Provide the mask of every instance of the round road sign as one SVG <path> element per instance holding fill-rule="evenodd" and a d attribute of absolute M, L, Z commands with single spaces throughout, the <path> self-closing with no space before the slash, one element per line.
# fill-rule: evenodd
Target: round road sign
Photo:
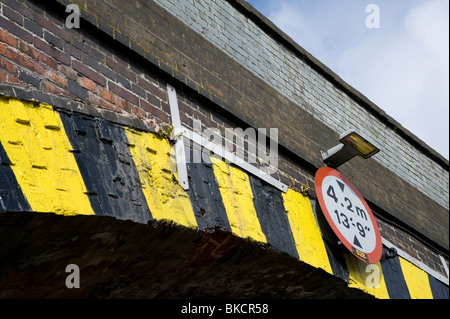
<path fill-rule="evenodd" d="M 320 206 L 329 224 L 339 239 L 356 257 L 368 263 L 377 263 L 381 257 L 382 251 L 382 244 L 379 229 L 375 219 L 367 203 L 352 183 L 338 171 L 329 167 L 321 167 L 317 172 L 315 178 L 316 191 Z"/>

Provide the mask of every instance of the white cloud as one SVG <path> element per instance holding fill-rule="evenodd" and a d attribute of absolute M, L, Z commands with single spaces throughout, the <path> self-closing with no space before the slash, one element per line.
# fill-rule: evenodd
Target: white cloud
<path fill-rule="evenodd" d="M 322 2 L 313 2 L 294 0 L 285 0 L 283 1 L 277 1 L 277 6 L 272 8 L 267 14 L 269 19 L 301 46 L 333 70 L 343 48 L 350 45 L 355 40 L 351 33 L 358 32 L 356 26 L 357 24 L 363 25 L 364 21 L 351 13 L 358 7 L 363 14 L 365 7 L 361 5 L 360 0 L 337 0 Z"/>

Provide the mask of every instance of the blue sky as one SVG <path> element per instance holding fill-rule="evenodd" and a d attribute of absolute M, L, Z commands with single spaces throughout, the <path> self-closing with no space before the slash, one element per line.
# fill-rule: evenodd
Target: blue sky
<path fill-rule="evenodd" d="M 446 158 L 449 157 L 449 0 L 257 0 L 246 0 L 301 46 L 340 76 L 344 80 L 367 97 L 405 127 Z M 366 28 L 366 19 L 371 13 L 366 12 L 366 7 L 370 4 L 376 4 L 379 9 L 380 23 L 379 28 Z"/>

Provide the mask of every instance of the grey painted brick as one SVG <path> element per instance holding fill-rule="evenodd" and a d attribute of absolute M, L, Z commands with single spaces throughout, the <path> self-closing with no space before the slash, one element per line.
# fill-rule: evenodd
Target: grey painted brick
<path fill-rule="evenodd" d="M 37 88 L 40 88 L 41 80 L 33 76 L 22 70 L 19 70 L 19 79 L 32 85 Z"/>
<path fill-rule="evenodd" d="M 26 18 L 24 18 L 24 25 L 27 30 L 41 37 L 43 36 L 43 31 L 42 27 L 41 27 L 34 22 Z"/>
<path fill-rule="evenodd" d="M 71 80 L 68 80 L 68 92 L 76 96 L 82 100 L 84 101 L 88 101 L 88 99 L 89 99 L 87 90 L 82 87 L 77 83 Z"/>

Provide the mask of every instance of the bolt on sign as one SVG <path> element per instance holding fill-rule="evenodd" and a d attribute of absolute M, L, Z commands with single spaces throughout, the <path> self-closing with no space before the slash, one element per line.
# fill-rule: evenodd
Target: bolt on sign
<path fill-rule="evenodd" d="M 339 239 L 348 250 L 354 255 L 360 259 L 368 263 L 377 263 L 381 257 L 382 251 L 382 244 L 379 229 L 376 221 L 366 201 L 352 183 L 338 171 L 329 167 L 322 167 L 316 172 L 315 179 L 315 184 L 318 200 L 323 213 L 327 221 Z"/>

